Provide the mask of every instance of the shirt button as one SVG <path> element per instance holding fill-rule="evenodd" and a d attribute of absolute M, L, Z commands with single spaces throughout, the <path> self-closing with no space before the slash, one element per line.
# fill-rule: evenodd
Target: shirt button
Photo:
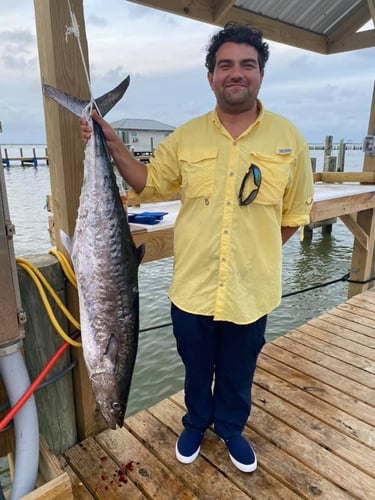
<path fill-rule="evenodd" d="M 226 205 L 229 206 L 231 205 L 231 202 L 230 201 L 226 201 Z"/>
<path fill-rule="evenodd" d="M 232 146 L 237 146 L 237 142 L 235 141 L 234 140 L 232 144 L 234 145 Z"/>
<path fill-rule="evenodd" d="M 205 201 L 205 205 L 208 206 L 209 205 L 209 201 L 206 197 Z"/>
<path fill-rule="evenodd" d="M 226 236 L 228 234 L 228 230 L 224 230 L 223 232 Z"/>
<path fill-rule="evenodd" d="M 234 176 L 234 172 L 232 170 L 229 174 L 230 177 Z"/>

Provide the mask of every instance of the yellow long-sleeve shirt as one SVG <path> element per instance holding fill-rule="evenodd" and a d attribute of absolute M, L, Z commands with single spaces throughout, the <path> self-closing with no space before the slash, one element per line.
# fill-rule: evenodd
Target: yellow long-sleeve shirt
<path fill-rule="evenodd" d="M 216 110 L 192 120 L 178 128 L 159 145 L 149 165 L 146 187 L 143 193 L 148 196 L 155 191 L 167 197 L 181 188 L 182 205 L 175 224 L 174 243 L 174 270 L 170 293 L 170 300 L 181 309 L 191 313 L 213 316 L 215 320 L 220 320 L 243 324 L 251 323 L 278 306 L 281 298 L 281 275 L 282 253 L 281 226 L 298 226 L 308 223 L 312 203 L 313 187 L 311 166 L 307 144 L 294 125 L 284 118 L 263 109 L 260 102 L 260 113 L 255 123 L 234 140 L 220 122 Z M 251 163 L 259 167 L 262 179 L 257 196 L 248 206 L 239 206 L 238 195 L 241 183 Z M 252 176 L 248 176 L 244 196 L 254 189 Z"/>

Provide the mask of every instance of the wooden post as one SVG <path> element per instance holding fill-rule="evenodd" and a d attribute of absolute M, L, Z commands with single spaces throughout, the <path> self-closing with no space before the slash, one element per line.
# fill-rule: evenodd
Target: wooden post
<path fill-rule="evenodd" d="M 312 157 L 311 160 L 311 165 L 313 174 L 314 173 L 316 172 L 316 167 L 317 159 L 316 157 Z"/>
<path fill-rule="evenodd" d="M 329 171 L 329 163 L 332 151 L 333 137 L 334 136 L 327 136 L 325 137 L 324 156 L 323 171 Z"/>
<path fill-rule="evenodd" d="M 83 173 L 83 147 L 78 118 L 59 106 L 49 98 L 44 98 L 44 107 L 52 194 L 55 219 L 57 249 L 66 253 L 61 243 L 60 229 L 72 237 L 74 231 Z M 66 40 L 66 27 L 72 24 L 67 3 L 60 0 L 34 0 L 35 15 L 41 77 L 41 82 L 57 87 L 65 92 L 84 99 L 89 99 L 89 90 L 77 41 L 73 35 Z M 72 352 L 77 361 L 75 372 L 75 397 L 77 430 L 79 439 L 98 432 L 105 427 L 95 410 L 96 406 L 81 351 L 73 348 Z M 71 0 L 70 4 L 79 26 L 81 43 L 87 67 L 88 67 L 88 55 L 82 0 Z M 77 317 L 78 299 L 76 292 L 68 284 L 68 306 Z"/>
<path fill-rule="evenodd" d="M 57 455 L 74 445 L 77 441 L 74 407 L 72 376 L 71 372 L 34 394 L 38 411 L 39 427 L 51 450 Z M 62 340 L 55 330 L 46 312 L 35 284 L 23 269 L 18 269 L 22 304 L 28 319 L 25 325 L 24 355 L 30 379 L 34 380 L 46 364 L 62 344 Z M 65 278 L 55 258 L 50 255 L 33 256 L 29 261 L 38 268 L 56 292 L 60 299 L 65 303 Z M 47 379 L 62 372 L 71 362 L 70 354 L 67 350 L 56 363 L 48 375 Z M 66 332 L 68 322 L 52 300 L 51 306 L 60 325 Z"/>
<path fill-rule="evenodd" d="M 366 210 L 358 213 L 357 222 L 365 231 L 369 237 L 368 249 L 364 248 L 359 241 L 355 237 L 353 248 L 350 278 L 356 280 L 364 281 L 374 275 L 375 270 L 374 253 L 375 223 L 374 210 Z M 368 135 L 373 135 L 375 130 L 375 84 L 374 82 L 372 101 L 369 120 Z M 353 284 L 349 283 L 348 296 L 349 298 L 374 285 L 374 282 L 369 285 Z M 375 156 L 365 155 L 363 166 L 363 171 L 370 172 L 375 172 Z"/>
<path fill-rule="evenodd" d="M 344 170 L 345 157 L 346 145 L 343 139 L 341 139 L 339 144 L 339 148 L 337 162 L 337 171 L 339 172 L 343 172 Z"/>

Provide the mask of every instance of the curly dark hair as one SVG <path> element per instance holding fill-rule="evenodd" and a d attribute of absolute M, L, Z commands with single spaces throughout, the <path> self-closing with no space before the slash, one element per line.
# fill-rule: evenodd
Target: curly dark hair
<path fill-rule="evenodd" d="M 213 73 L 216 61 L 216 53 L 222 44 L 228 42 L 248 44 L 256 49 L 258 53 L 259 70 L 263 71 L 266 63 L 269 57 L 269 47 L 267 43 L 262 40 L 263 35 L 262 31 L 250 27 L 249 25 L 235 22 L 229 22 L 218 32 L 211 37 L 210 43 L 207 48 L 207 53 L 205 63 L 206 68 L 208 69 L 209 73 Z"/>

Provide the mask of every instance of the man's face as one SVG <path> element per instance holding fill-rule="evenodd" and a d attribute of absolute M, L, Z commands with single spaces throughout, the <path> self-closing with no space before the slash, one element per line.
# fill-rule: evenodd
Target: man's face
<path fill-rule="evenodd" d="M 219 109 L 226 112 L 233 113 L 238 113 L 252 109 L 256 102 L 257 95 L 263 79 L 263 72 L 259 70 L 258 54 L 255 48 L 244 43 L 239 44 L 231 42 L 226 42 L 220 47 L 216 53 L 216 61 L 213 73 L 208 73 L 208 80 L 212 90 L 214 91 Z"/>

